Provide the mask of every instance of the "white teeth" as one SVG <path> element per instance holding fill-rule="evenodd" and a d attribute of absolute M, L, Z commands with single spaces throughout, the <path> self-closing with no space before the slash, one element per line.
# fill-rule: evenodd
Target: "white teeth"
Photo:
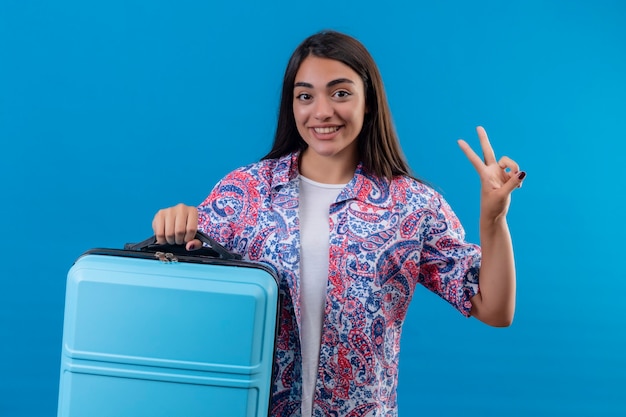
<path fill-rule="evenodd" d="M 333 127 L 322 127 L 314 128 L 314 130 L 316 133 L 323 134 L 328 134 L 336 132 L 340 128 L 337 126 Z"/>

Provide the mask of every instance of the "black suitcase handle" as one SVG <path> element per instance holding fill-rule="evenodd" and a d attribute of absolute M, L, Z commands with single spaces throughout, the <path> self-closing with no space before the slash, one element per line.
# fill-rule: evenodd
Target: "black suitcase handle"
<path fill-rule="evenodd" d="M 166 248 L 170 249 L 175 248 L 178 253 L 186 251 L 183 245 L 156 244 L 156 236 L 153 235 L 147 239 L 138 243 L 129 243 L 125 244 L 124 249 L 134 251 L 154 251 Z M 218 255 L 220 259 L 227 260 L 240 260 L 242 255 L 230 252 L 220 244 L 210 237 L 201 231 L 197 231 L 195 238 L 207 245 Z M 186 252 L 191 255 L 194 251 Z"/>

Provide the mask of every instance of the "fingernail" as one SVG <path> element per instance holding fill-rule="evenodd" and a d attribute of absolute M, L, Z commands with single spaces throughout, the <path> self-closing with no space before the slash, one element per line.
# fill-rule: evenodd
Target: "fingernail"
<path fill-rule="evenodd" d="M 518 175 L 518 179 L 520 180 L 523 180 L 525 178 L 526 174 L 523 170 L 522 173 L 521 171 Z"/>
<path fill-rule="evenodd" d="M 193 250 L 195 249 L 195 245 L 193 244 L 189 244 L 188 246 L 188 250 Z"/>

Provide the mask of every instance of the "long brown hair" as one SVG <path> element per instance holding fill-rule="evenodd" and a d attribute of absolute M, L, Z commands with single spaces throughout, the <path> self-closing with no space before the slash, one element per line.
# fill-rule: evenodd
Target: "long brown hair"
<path fill-rule="evenodd" d="M 301 64 L 308 55 L 336 60 L 350 67 L 360 76 L 364 83 L 366 112 L 362 129 L 357 140 L 359 157 L 364 169 L 375 176 L 389 179 L 401 175 L 413 176 L 402 152 L 393 123 L 380 73 L 372 57 L 365 47 L 356 38 L 334 31 L 327 30 L 316 33 L 304 40 L 292 54 L 284 74 L 277 126 L 273 145 L 271 151 L 261 159 L 277 158 L 296 151 L 303 151 L 308 146 L 298 133 L 293 112 L 293 91 L 296 74 Z"/>

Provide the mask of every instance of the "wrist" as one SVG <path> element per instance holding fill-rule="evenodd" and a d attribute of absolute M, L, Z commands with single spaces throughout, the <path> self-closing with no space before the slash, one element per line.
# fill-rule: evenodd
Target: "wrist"
<path fill-rule="evenodd" d="M 505 214 L 501 216 L 491 217 L 487 218 L 485 217 L 481 217 L 479 226 L 481 234 L 497 232 L 497 231 L 508 228 L 506 217 Z"/>

